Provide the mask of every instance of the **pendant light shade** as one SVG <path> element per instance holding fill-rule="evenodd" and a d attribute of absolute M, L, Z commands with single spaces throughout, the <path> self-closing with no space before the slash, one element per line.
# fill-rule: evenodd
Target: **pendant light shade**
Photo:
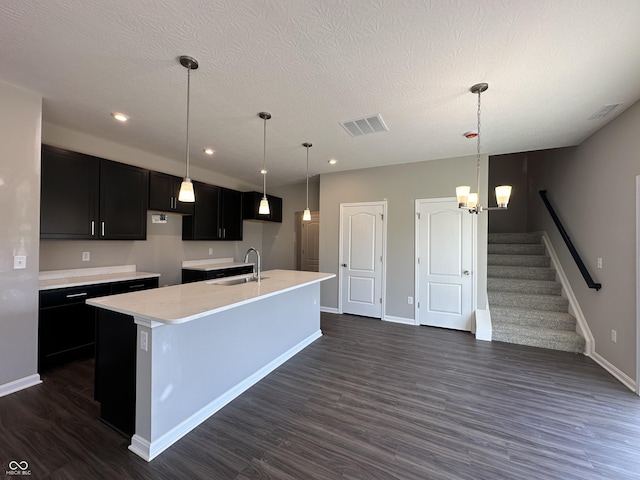
<path fill-rule="evenodd" d="M 189 56 L 181 56 L 179 59 L 181 65 L 187 68 L 187 112 L 186 135 L 186 173 L 179 192 L 178 201 L 191 203 L 195 202 L 195 195 L 192 181 L 189 176 L 189 147 L 190 140 L 189 136 L 190 104 L 190 71 L 198 68 L 198 64 L 197 60 Z"/>
<path fill-rule="evenodd" d="M 268 200 L 266 194 L 266 177 L 267 173 L 266 164 L 266 122 L 271 118 L 271 114 L 268 112 L 261 112 L 257 115 L 264 121 L 263 149 L 263 167 L 261 171 L 263 178 L 263 196 L 260 202 L 259 207 L 258 213 L 261 215 L 270 215 L 270 208 Z"/>
<path fill-rule="evenodd" d="M 471 186 L 460 186 L 456 187 L 456 195 L 459 208 L 468 209 L 470 213 L 477 213 L 487 210 L 506 210 L 510 196 L 512 187 L 507 185 L 496 187 L 495 192 L 496 193 L 497 207 L 484 207 L 479 204 L 480 194 L 480 145 L 481 137 L 480 133 L 481 121 L 481 93 L 488 89 L 488 83 L 480 83 L 471 87 L 470 91 L 478 96 L 477 119 L 477 132 L 468 132 L 464 135 L 468 138 L 477 138 L 476 173 L 476 184 L 477 192 L 471 193 Z"/>
<path fill-rule="evenodd" d="M 311 213 L 309 207 L 309 148 L 313 146 L 310 142 L 306 142 L 302 144 L 306 149 L 306 207 L 303 213 L 302 221 L 311 221 Z"/>

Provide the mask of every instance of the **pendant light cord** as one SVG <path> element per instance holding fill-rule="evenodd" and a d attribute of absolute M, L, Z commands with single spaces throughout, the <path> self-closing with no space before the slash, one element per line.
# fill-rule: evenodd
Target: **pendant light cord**
<path fill-rule="evenodd" d="M 307 150 L 306 167 L 306 209 L 309 210 L 309 205 L 308 201 L 309 193 L 309 145 L 307 145 L 306 150 Z"/>
<path fill-rule="evenodd" d="M 263 143 L 263 197 L 266 197 L 266 176 L 267 172 L 266 167 L 266 127 L 267 119 L 265 116 L 264 121 Z"/>
<path fill-rule="evenodd" d="M 476 209 L 480 204 L 480 160 L 481 138 L 480 132 L 481 126 L 481 92 L 479 88 L 478 93 L 478 97 L 477 120 L 477 160 L 476 164 L 477 188 L 477 194 L 478 196 Z"/>
<path fill-rule="evenodd" d="M 186 134 L 186 178 L 189 178 L 189 165 L 190 143 L 189 129 L 190 115 L 190 78 L 191 66 L 186 67 L 188 71 L 187 92 L 187 111 Z"/>

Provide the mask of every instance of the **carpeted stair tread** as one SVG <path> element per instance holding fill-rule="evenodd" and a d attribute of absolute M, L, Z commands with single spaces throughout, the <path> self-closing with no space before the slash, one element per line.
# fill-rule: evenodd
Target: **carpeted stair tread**
<path fill-rule="evenodd" d="M 542 244 L 542 235 L 539 233 L 488 233 L 488 243 L 493 244 L 501 243 L 502 244 L 510 243 L 525 244 Z"/>
<path fill-rule="evenodd" d="M 551 330 L 540 328 L 506 324 L 493 325 L 492 340 L 550 349 L 579 353 L 584 352 L 585 344 L 584 338 L 575 332 L 567 331 Z"/>
<path fill-rule="evenodd" d="M 550 258 L 543 255 L 519 255 L 497 254 L 489 254 L 487 260 L 488 265 L 516 266 L 535 267 L 550 267 Z"/>
<path fill-rule="evenodd" d="M 524 326 L 573 331 L 575 332 L 576 328 L 576 318 L 567 312 L 535 310 L 513 307 L 492 306 L 491 309 L 491 319 L 493 325 L 511 324 Z"/>
<path fill-rule="evenodd" d="M 487 289 L 491 291 L 516 292 L 536 294 L 559 295 L 561 294 L 562 287 L 560 283 L 554 280 L 539 280 L 525 279 L 509 278 L 487 277 Z"/>
<path fill-rule="evenodd" d="M 502 306 L 531 309 L 535 310 L 568 311 L 568 300 L 562 296 L 556 295 L 524 294 L 516 292 L 510 292 L 488 291 L 489 304 L 492 306 Z"/>
<path fill-rule="evenodd" d="M 543 244 L 537 244 L 497 243 L 488 243 L 488 254 L 503 254 L 526 255 L 546 255 L 546 250 Z"/>
<path fill-rule="evenodd" d="M 556 280 L 556 273 L 553 268 L 539 267 L 506 266 L 502 265 L 487 265 L 487 273 L 488 277 L 510 278 L 538 280 Z"/>

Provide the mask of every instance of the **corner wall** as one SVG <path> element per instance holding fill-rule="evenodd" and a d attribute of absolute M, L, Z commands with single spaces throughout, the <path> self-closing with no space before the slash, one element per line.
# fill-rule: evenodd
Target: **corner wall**
<path fill-rule="evenodd" d="M 38 288 L 40 193 L 40 151 L 42 99 L 38 94 L 0 83 L 0 164 L 0 204 L 2 208 L 0 227 L 0 395 L 39 382 L 37 371 Z M 13 270 L 14 255 L 26 255 L 26 269 Z"/>
<path fill-rule="evenodd" d="M 635 177 L 640 174 L 640 101 L 629 108 L 577 147 L 543 151 L 529 153 L 529 231 L 546 230 L 551 239 L 594 337 L 596 354 L 636 382 L 636 230 L 636 195 Z M 600 292 L 588 288 L 543 204 L 537 192 L 545 188 L 550 200 L 594 280 L 603 284 Z M 611 340 L 611 329 L 617 331 L 617 343 Z M 602 269 L 596 269 L 597 258 L 602 258 Z"/>

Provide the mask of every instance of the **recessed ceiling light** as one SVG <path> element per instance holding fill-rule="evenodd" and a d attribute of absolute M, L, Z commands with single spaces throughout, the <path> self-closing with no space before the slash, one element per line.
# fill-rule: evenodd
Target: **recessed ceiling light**
<path fill-rule="evenodd" d="M 112 113 L 113 118 L 121 122 L 126 122 L 129 118 L 126 114 L 117 112 L 113 112 L 115 113 Z"/>
<path fill-rule="evenodd" d="M 328 162 L 329 164 L 334 165 L 338 162 L 337 161 L 336 159 L 330 159 Z"/>
<path fill-rule="evenodd" d="M 204 153 L 206 153 L 208 155 L 213 155 L 215 152 L 215 150 L 211 148 L 208 147 L 203 149 Z"/>

